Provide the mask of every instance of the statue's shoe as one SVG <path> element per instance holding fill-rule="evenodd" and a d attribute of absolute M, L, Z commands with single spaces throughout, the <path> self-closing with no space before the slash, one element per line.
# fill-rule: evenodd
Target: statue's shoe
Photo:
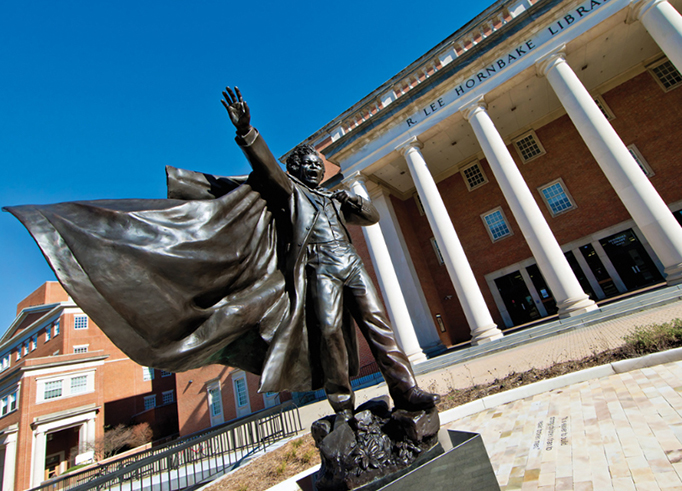
<path fill-rule="evenodd" d="M 426 392 L 416 386 L 401 394 L 392 394 L 395 408 L 412 411 L 433 409 L 440 400 L 440 396 L 438 394 Z"/>

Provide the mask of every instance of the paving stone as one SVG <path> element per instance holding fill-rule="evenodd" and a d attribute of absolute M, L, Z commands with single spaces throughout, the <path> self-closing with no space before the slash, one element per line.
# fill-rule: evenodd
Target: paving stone
<path fill-rule="evenodd" d="M 677 376 L 682 376 L 682 361 L 578 383 L 559 390 L 553 390 L 515 401 L 450 423 L 449 428 L 480 433 L 490 456 L 501 489 L 564 490 L 657 490 L 682 489 L 682 417 L 675 407 L 679 403 L 680 393 Z"/>

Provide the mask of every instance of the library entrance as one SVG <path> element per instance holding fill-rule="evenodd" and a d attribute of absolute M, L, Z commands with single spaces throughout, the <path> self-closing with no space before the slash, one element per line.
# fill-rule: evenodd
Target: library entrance
<path fill-rule="evenodd" d="M 664 281 L 664 278 L 631 228 L 601 240 L 600 243 L 629 292 Z"/>

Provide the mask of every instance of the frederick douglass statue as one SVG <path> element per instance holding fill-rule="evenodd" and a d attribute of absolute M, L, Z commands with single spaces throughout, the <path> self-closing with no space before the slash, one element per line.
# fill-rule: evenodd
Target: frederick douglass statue
<path fill-rule="evenodd" d="M 65 289 L 80 306 L 125 353 L 140 364 L 177 372 L 219 362 L 261 375 L 260 391 L 307 391 L 324 387 L 333 410 L 346 419 L 353 415 L 354 398 L 349 379 L 359 369 L 353 318 L 365 337 L 387 383 L 396 407 L 412 410 L 433 408 L 438 396 L 424 392 L 417 385 L 408 360 L 396 341 L 380 300 L 366 270 L 352 244 L 345 224 L 368 225 L 378 222 L 378 213 L 369 201 L 341 190 L 333 194 L 319 189 L 325 171 L 318 153 L 310 146 L 297 146 L 287 160 L 287 174 L 283 171 L 256 129 L 251 126 L 249 109 L 238 90 L 225 89 L 223 102 L 237 133 L 236 139 L 254 170 L 248 177 L 225 178 L 168 167 L 168 200 L 102 200 L 7 208 L 29 229 Z"/>

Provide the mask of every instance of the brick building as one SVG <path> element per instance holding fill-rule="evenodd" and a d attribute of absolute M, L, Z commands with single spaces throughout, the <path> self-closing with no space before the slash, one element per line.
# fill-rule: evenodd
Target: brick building
<path fill-rule="evenodd" d="M 46 282 L 18 305 L 16 318 L 0 340 L 0 479 L 3 491 L 28 489 L 78 463 L 92 459 L 92 444 L 103 435 L 105 427 L 146 421 L 151 423 L 155 438 L 177 433 L 177 412 L 174 375 L 139 366 L 117 349 L 93 322 L 77 307 L 57 282 Z"/>
<path fill-rule="evenodd" d="M 506 329 L 552 316 L 567 317 L 595 310 L 599 302 L 644 288 L 682 282 L 681 178 L 682 68 L 681 2 L 674 0 L 500 0 L 304 141 L 322 150 L 327 161 L 337 165 L 341 173 L 334 183 L 371 198 L 383 217 L 378 225 L 363 230 L 391 320 L 410 359 L 416 364 L 446 347 L 460 342 L 484 343 L 500 338 Z"/>
<path fill-rule="evenodd" d="M 259 377 L 241 370 L 221 365 L 211 365 L 202 368 L 176 374 L 178 401 L 178 418 L 180 435 L 183 436 L 221 424 L 279 404 L 292 398 L 289 393 L 258 394 Z"/>

